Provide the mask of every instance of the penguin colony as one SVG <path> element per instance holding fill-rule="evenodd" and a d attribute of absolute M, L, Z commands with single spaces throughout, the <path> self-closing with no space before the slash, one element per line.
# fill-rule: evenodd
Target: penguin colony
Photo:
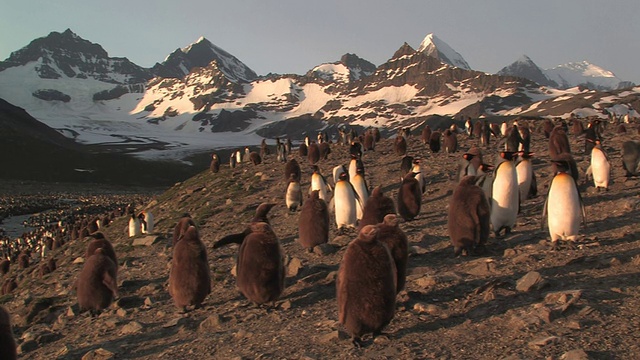
<path fill-rule="evenodd" d="M 360 147 L 355 146 L 348 172 L 344 164 L 335 167 L 336 179 L 333 189 L 320 172 L 320 166 L 325 167 L 331 151 L 316 151 L 317 143 L 310 141 L 311 155 L 307 155 L 311 166 L 308 197 L 303 199 L 301 183 L 304 175 L 295 159 L 286 163 L 285 177 L 289 182 L 284 203 L 293 214 L 299 213 L 299 245 L 311 251 L 317 246 L 329 243 L 330 213 L 335 213 L 335 226 L 341 229 L 348 227 L 352 238 L 344 253 L 336 278 L 336 296 L 339 321 L 352 337 L 354 344 L 360 345 L 365 334 L 378 335 L 394 319 L 396 296 L 404 287 L 408 257 L 408 242 L 399 217 L 408 222 L 419 216 L 421 202 L 430 200 L 424 194 L 428 180 L 416 178 L 430 175 L 418 166 L 404 166 L 402 180 L 397 186 L 396 205 L 381 183 L 372 189 L 366 180 Z M 483 130 L 489 127 L 479 122 L 464 128 L 470 138 L 479 134 L 478 145 L 465 153 L 459 152 L 455 130 L 444 129 L 445 152 L 460 155 L 455 188 L 450 199 L 448 225 L 454 255 L 473 255 L 487 250 L 491 227 L 498 236 L 503 229 L 507 235 L 515 226 L 521 204 L 538 193 L 531 162 L 533 154 L 528 151 L 522 131 L 515 124 L 510 129 L 503 125 L 499 134 L 506 139 L 505 151 L 500 152 L 492 175 L 485 173 L 481 155 L 491 155 L 495 149 L 487 148 Z M 243 233 L 228 235 L 215 243 L 214 250 L 232 243 L 239 244 L 236 265 L 236 283 L 241 295 L 255 304 L 272 304 L 285 294 L 285 254 L 267 216 L 276 203 L 265 203 L 260 205 Z M 578 174 L 572 158 L 565 129 L 558 125 L 549 130 L 549 157 L 555 169 L 541 219 L 548 228 L 553 250 L 559 248 L 559 239 L 574 246 L 580 235 L 580 226 L 585 220 L 584 207 L 576 179 Z M 168 291 L 177 308 L 201 307 L 212 292 L 207 248 L 200 237 L 197 223 L 185 213 L 174 226 Z M 78 276 L 76 289 L 79 307 L 94 314 L 106 309 L 118 296 L 118 261 L 113 247 L 95 224 L 87 228 L 92 239 L 87 245 L 84 264 Z M 587 172 L 597 189 L 607 189 L 611 180 L 611 165 L 600 140 L 596 138 L 590 152 L 590 166 Z M 130 238 L 154 231 L 154 220 L 151 212 L 130 213 L 128 232 Z M 638 141 L 623 144 L 623 165 L 629 176 L 637 176 L 640 159 Z M 232 154 L 233 166 L 257 165 L 270 155 L 264 148 L 260 155 L 246 148 L 242 158 L 240 151 Z M 440 133 L 425 126 L 420 139 L 434 153 L 440 151 Z M 399 134 L 395 149 L 399 163 L 415 164 L 404 136 Z M 365 133 L 365 151 L 376 151 L 374 131 Z M 15 258 L 21 267 L 29 267 L 30 254 L 24 251 Z M 4 343 L 7 334 L 1 331 L 9 321 L 2 316 L 7 312 L 0 308 L 0 337 Z M 221 172 L 219 160 L 214 154 L 210 173 Z M 582 135 L 586 130 L 574 125 L 572 135 Z M 5 274 L 11 262 L 6 260 L 1 263 L 0 269 Z M 48 272 L 55 271 L 55 261 L 49 261 Z M 329 143 L 321 139 L 322 148 L 328 148 Z"/>

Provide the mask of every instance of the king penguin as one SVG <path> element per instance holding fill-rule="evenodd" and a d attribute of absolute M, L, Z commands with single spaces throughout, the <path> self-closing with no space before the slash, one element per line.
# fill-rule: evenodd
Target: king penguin
<path fill-rule="evenodd" d="M 336 226 L 340 232 L 345 227 L 356 227 L 357 217 L 357 212 L 356 207 L 358 206 L 356 198 L 356 193 L 348 178 L 348 174 L 344 172 L 339 175 L 338 182 L 335 184 L 333 201 L 335 208 Z"/>
<path fill-rule="evenodd" d="M 537 187 L 535 175 L 533 171 L 532 163 L 530 159 L 533 155 L 533 153 L 527 152 L 522 152 L 519 157 L 516 166 L 516 170 L 518 182 L 520 201 L 522 202 L 529 198 L 537 195 Z"/>
<path fill-rule="evenodd" d="M 316 190 L 320 191 L 319 192 L 319 198 L 326 202 L 330 201 L 329 200 L 328 192 L 332 190 L 325 178 L 321 173 L 317 165 L 312 166 L 313 173 L 311 177 L 311 185 L 309 189 L 309 194 Z"/>
<path fill-rule="evenodd" d="M 133 237 L 140 236 L 142 232 L 141 231 L 141 225 L 139 220 L 135 214 L 132 214 L 130 219 L 129 222 L 128 229 L 129 237 Z"/>
<path fill-rule="evenodd" d="M 353 187 L 362 206 L 356 206 L 356 216 L 358 220 L 362 219 L 364 205 L 367 201 L 369 197 L 369 190 L 366 181 L 364 177 L 364 168 L 357 168 L 356 171 L 355 176 L 349 180 L 353 186 Z"/>
<path fill-rule="evenodd" d="M 519 207 L 519 192 L 517 174 L 513 161 L 514 153 L 508 152 L 501 152 L 498 163 L 495 169 L 493 181 L 491 188 L 491 195 L 489 202 L 491 209 L 491 215 L 490 217 L 494 232 L 497 238 L 501 231 L 505 229 L 505 235 L 509 234 L 515 225 Z"/>
<path fill-rule="evenodd" d="M 544 226 L 545 216 L 548 217 L 548 226 L 553 250 L 558 249 L 558 240 L 569 241 L 570 247 L 573 247 L 573 242 L 578 238 L 581 218 L 584 224 L 586 218 L 583 203 L 575 180 L 570 173 L 571 170 L 568 162 L 555 160 L 558 171 L 551 181 L 546 201 L 543 209 L 542 224 L 542 228 Z"/>
<path fill-rule="evenodd" d="M 608 191 L 608 187 L 610 180 L 610 164 L 606 155 L 599 140 L 597 140 L 595 145 L 591 151 L 591 162 L 586 174 L 592 176 L 596 189 L 603 188 Z"/>

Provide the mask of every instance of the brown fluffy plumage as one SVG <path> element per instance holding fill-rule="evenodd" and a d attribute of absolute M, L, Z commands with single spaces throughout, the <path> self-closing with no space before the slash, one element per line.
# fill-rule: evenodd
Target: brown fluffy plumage
<path fill-rule="evenodd" d="M 386 245 L 378 241 L 378 228 L 372 224 L 363 228 L 356 239 L 350 243 L 345 252 L 339 268 L 336 283 L 336 290 L 339 321 L 351 335 L 355 344 L 359 344 L 361 336 L 371 332 L 375 337 L 393 319 L 395 310 L 396 288 L 396 274 L 394 262 Z"/>
<path fill-rule="evenodd" d="M 194 305 L 198 308 L 211 291 L 211 281 L 206 249 L 202 241 L 200 240 L 198 231 L 195 226 L 189 226 L 178 243 L 174 246 L 171 269 L 169 279 L 169 292 L 173 299 L 176 307 L 181 308 Z"/>
<path fill-rule="evenodd" d="M 443 140 L 445 151 L 445 152 L 449 153 L 453 153 L 457 151 L 458 146 L 457 135 L 449 130 L 450 129 L 446 129 L 444 132 L 443 136 L 444 136 Z"/>
<path fill-rule="evenodd" d="M 394 149 L 396 154 L 400 156 L 404 156 L 406 154 L 407 150 L 407 143 L 405 139 L 402 135 L 398 135 L 395 140 L 394 145 Z"/>
<path fill-rule="evenodd" d="M 17 351 L 15 339 L 14 339 L 12 330 L 10 313 L 4 307 L 0 306 L 0 354 L 2 358 L 8 360 L 13 360 L 17 359 Z"/>
<path fill-rule="evenodd" d="M 192 218 L 187 214 L 185 214 L 178 222 L 175 226 L 174 228 L 173 235 L 173 240 L 172 245 L 175 246 L 176 244 L 190 226 L 194 226 L 195 227 L 196 225 Z"/>
<path fill-rule="evenodd" d="M 320 152 L 319 145 L 312 141 L 308 147 L 308 152 L 307 156 L 308 160 L 311 165 L 316 164 L 320 159 Z"/>
<path fill-rule="evenodd" d="M 421 133 L 421 139 L 423 144 L 428 144 L 430 140 L 432 133 L 432 131 L 429 125 L 425 125 Z"/>
<path fill-rule="evenodd" d="M 289 182 L 292 174 L 294 175 L 294 179 L 297 181 L 301 181 L 301 169 L 298 163 L 295 159 L 291 159 L 286 163 L 285 168 L 284 176 L 286 181 Z"/>
<path fill-rule="evenodd" d="M 364 207 L 363 216 L 359 223 L 359 229 L 361 229 L 367 225 L 375 225 L 383 222 L 386 214 L 396 214 L 396 208 L 392 199 L 388 197 L 383 193 L 381 185 L 379 185 L 373 190 Z"/>
<path fill-rule="evenodd" d="M 116 267 L 116 272 L 118 267 L 117 257 L 114 249 L 110 241 L 105 238 L 103 232 L 97 232 L 91 235 L 94 239 L 89 242 L 85 255 L 85 259 L 88 259 L 99 248 L 103 249 L 103 253 L 107 256 L 112 260 Z"/>
<path fill-rule="evenodd" d="M 565 131 L 559 124 L 558 126 L 554 127 L 550 134 L 549 139 L 549 155 L 552 159 L 563 153 L 571 153 L 569 141 Z"/>
<path fill-rule="evenodd" d="M 382 222 L 378 224 L 378 240 L 387 246 L 394 261 L 396 269 L 396 292 L 399 293 L 402 289 L 403 291 L 406 280 L 406 272 L 408 257 L 408 240 L 406 235 L 399 226 L 399 220 L 395 214 L 386 214 Z"/>
<path fill-rule="evenodd" d="M 475 252 L 476 248 L 485 244 L 489 236 L 490 230 L 490 213 L 489 204 L 483 190 L 475 184 L 477 176 L 467 176 L 463 178 L 455 189 L 450 200 L 448 216 L 448 230 L 451 242 L 454 247 L 454 253 L 456 257 L 461 254 L 463 250 L 469 255 Z"/>
<path fill-rule="evenodd" d="M 245 237 L 240 246 L 237 261 L 237 285 L 241 293 L 252 302 L 259 304 L 276 301 L 284 290 L 285 270 L 283 253 L 276 235 L 267 223 L 259 222 L 250 225 L 250 233 Z"/>
<path fill-rule="evenodd" d="M 116 266 L 113 262 L 110 257 L 105 254 L 103 248 L 97 248 L 93 254 L 87 258 L 76 282 L 76 290 L 78 299 L 78 303 L 81 310 L 101 311 L 110 305 L 117 294 L 117 279 Z"/>
<path fill-rule="evenodd" d="M 398 208 L 398 212 L 404 220 L 409 221 L 413 220 L 420 212 L 422 192 L 419 182 L 414 178 L 418 173 L 410 172 L 405 175 L 399 188 L 397 204 Z"/>
<path fill-rule="evenodd" d="M 439 152 L 441 148 L 441 133 L 438 131 L 433 131 L 429 139 L 429 147 L 432 152 L 435 153 Z"/>
<path fill-rule="evenodd" d="M 329 232 L 329 216 L 328 207 L 325 201 L 320 198 L 318 190 L 313 190 L 309 197 L 303 205 L 300 213 L 299 222 L 299 234 L 298 241 L 303 247 L 309 250 L 318 245 L 328 242 Z"/>

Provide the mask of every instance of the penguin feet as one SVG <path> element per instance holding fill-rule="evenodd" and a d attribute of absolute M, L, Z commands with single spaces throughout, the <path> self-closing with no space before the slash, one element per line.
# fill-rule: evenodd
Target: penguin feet
<path fill-rule="evenodd" d="M 557 241 L 552 241 L 550 245 L 550 250 L 553 251 L 559 251 L 560 249 L 559 242 Z"/>
<path fill-rule="evenodd" d="M 574 241 L 566 241 L 566 245 L 567 249 L 572 250 L 576 250 L 577 248 L 577 247 Z"/>
<path fill-rule="evenodd" d="M 351 342 L 357 350 L 362 348 L 362 339 L 359 337 L 353 336 L 351 340 Z"/>

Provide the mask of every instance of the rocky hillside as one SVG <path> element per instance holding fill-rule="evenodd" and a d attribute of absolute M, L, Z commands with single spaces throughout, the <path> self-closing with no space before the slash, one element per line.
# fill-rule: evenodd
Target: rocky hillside
<path fill-rule="evenodd" d="M 533 136 L 534 166 L 538 179 L 538 197 L 524 201 L 515 230 L 505 238 L 490 238 L 485 255 L 454 258 L 447 231 L 447 209 L 458 159 L 478 140 L 459 135 L 461 150 L 454 154 L 432 153 L 414 136 L 409 139 L 409 154 L 422 156 L 427 163 L 428 183 L 419 217 L 399 225 L 409 238 L 410 252 L 406 289 L 398 295 L 395 316 L 381 337 L 366 337 L 362 349 L 354 348 L 338 322 L 335 289 L 336 272 L 348 243 L 357 235 L 352 230 L 339 237 L 333 224 L 328 245 L 307 252 L 297 242 L 298 213 L 290 214 L 285 207 L 283 165 L 272 155 L 259 165 L 243 164 L 233 170 L 225 166 L 217 175 L 206 170 L 158 195 L 143 207 L 155 214 L 157 235 L 132 240 L 123 234 L 128 219 L 121 217 L 104 230 L 118 254 L 118 301 L 96 318 L 78 311 L 73 285 L 78 274 L 87 240 L 72 241 L 48 255 L 58 259 L 59 269 L 40 278 L 37 263 L 22 271 L 15 266 L 4 278 L 17 277 L 19 287 L 0 301 L 13 315 L 15 335 L 22 352 L 21 358 L 65 359 L 94 358 L 252 359 L 257 358 L 300 359 L 349 358 L 500 359 L 623 359 L 634 358 L 639 351 L 636 330 L 640 324 L 640 288 L 637 281 L 640 252 L 638 215 L 640 182 L 637 178 L 625 179 L 619 154 L 623 140 L 639 138 L 636 131 L 620 135 L 608 128 L 603 142 L 612 164 L 613 183 L 608 191 L 596 192 L 591 183 L 583 184 L 589 158 L 583 154 L 584 138 L 570 135 L 572 149 L 581 172 L 580 180 L 588 224 L 575 250 L 549 251 L 547 231 L 540 230 L 541 210 L 551 177 L 546 138 L 536 130 Z M 287 277 L 285 294 L 272 306 L 255 307 L 237 292 L 233 271 L 237 246 L 213 250 L 212 243 L 228 234 L 242 231 L 260 203 L 269 201 L 277 204 L 268 217 L 286 254 Z M 172 251 L 170 236 L 179 217 L 187 211 L 197 222 L 207 249 L 213 288 L 202 307 L 182 315 L 173 304 L 167 288 Z M 369 186 L 382 186 L 386 194 L 396 199 L 400 175 L 400 157 L 393 152 L 392 139 L 383 139 L 374 152 L 366 152 L 363 157 Z M 329 175 L 333 166 L 347 162 L 348 150 L 334 144 L 328 160 L 320 162 L 322 172 Z M 295 157 L 303 167 L 303 191 L 308 190 L 310 173 L 306 158 Z M 495 138 L 490 148 L 484 148 L 485 162 L 491 163 L 497 151 Z"/>

